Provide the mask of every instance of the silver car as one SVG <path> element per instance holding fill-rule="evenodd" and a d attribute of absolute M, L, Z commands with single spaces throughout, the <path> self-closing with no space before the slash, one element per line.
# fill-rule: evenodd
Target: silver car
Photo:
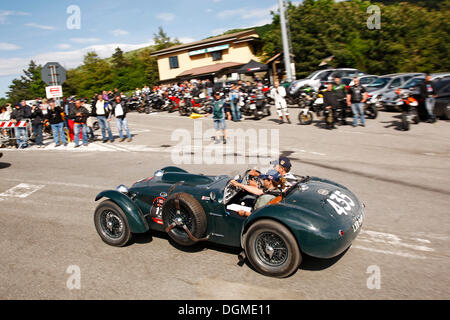
<path fill-rule="evenodd" d="M 416 92 L 425 79 L 425 75 L 419 75 L 421 76 L 414 77 L 409 80 L 405 83 L 399 88 L 386 91 L 381 95 L 379 100 L 381 105 L 383 106 L 385 110 L 393 110 L 397 107 L 396 103 L 398 98 L 397 89 L 405 89 L 410 90 L 416 88 Z M 450 73 L 438 73 L 434 74 L 431 74 L 431 81 L 435 81 L 450 76 Z M 416 94 L 420 94 L 418 91 Z"/>
<path fill-rule="evenodd" d="M 377 106 L 381 106 L 381 98 L 384 93 L 390 91 L 395 90 L 399 88 L 403 85 L 409 80 L 415 77 L 420 76 L 424 76 L 424 73 L 399 73 L 386 75 L 380 77 L 376 80 L 368 85 L 365 86 L 370 96 L 371 102 Z"/>

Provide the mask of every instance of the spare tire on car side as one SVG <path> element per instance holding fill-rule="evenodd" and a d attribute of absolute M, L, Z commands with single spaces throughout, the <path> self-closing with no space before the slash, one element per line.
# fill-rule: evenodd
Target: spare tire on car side
<path fill-rule="evenodd" d="M 192 196 L 186 193 L 178 193 L 170 196 L 165 202 L 162 210 L 162 217 L 165 229 L 169 228 L 175 224 L 176 226 L 172 228 L 168 231 L 168 235 L 178 244 L 184 246 L 192 246 L 197 242 L 190 238 L 187 232 L 183 229 L 183 225 L 186 225 L 190 232 L 195 238 L 199 239 L 205 236 L 207 229 L 207 220 L 205 211 L 199 202 Z"/>

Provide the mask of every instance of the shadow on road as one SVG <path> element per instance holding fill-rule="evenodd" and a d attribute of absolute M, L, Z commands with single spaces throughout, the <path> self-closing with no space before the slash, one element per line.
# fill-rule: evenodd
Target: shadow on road
<path fill-rule="evenodd" d="M 383 128 L 393 128 L 398 131 L 403 131 L 402 128 L 402 117 L 401 115 L 397 115 L 393 117 L 395 119 L 391 121 L 383 121 L 380 123 L 384 124 L 388 124 Z"/>
<path fill-rule="evenodd" d="M 132 240 L 129 245 L 130 246 L 137 243 L 140 244 L 148 244 L 152 242 L 154 237 L 160 239 L 166 240 L 176 249 L 186 253 L 195 253 L 207 250 L 212 250 L 231 255 L 236 256 L 236 264 L 242 267 L 244 265 L 239 262 L 238 256 L 244 249 L 231 247 L 207 242 L 202 242 L 190 247 L 184 247 L 179 245 L 175 242 L 164 232 L 151 231 L 144 234 L 134 234 Z M 329 259 L 319 259 L 303 254 L 303 261 L 298 270 L 319 271 L 329 268 L 335 264 L 347 253 L 350 248 L 349 248 L 335 258 Z M 246 258 L 245 263 L 247 267 L 257 272 Z"/>
<path fill-rule="evenodd" d="M 206 242 L 201 242 L 193 246 L 189 247 L 185 247 L 178 244 L 169 237 L 167 233 L 155 231 L 153 230 L 144 234 L 133 234 L 133 238 L 129 245 L 132 245 L 136 243 L 141 244 L 147 244 L 152 242 L 154 237 L 160 239 L 167 240 L 172 246 L 181 251 L 188 253 L 195 253 L 200 252 L 206 250 L 213 250 L 229 254 L 238 255 L 243 249 L 230 247 L 212 243 Z"/>
<path fill-rule="evenodd" d="M 9 163 L 0 162 L 0 169 L 5 169 L 11 167 L 11 164 Z"/>
<path fill-rule="evenodd" d="M 300 266 L 299 270 L 316 271 L 320 271 L 329 268 L 338 262 L 347 253 L 350 248 L 348 248 L 342 253 L 338 256 L 334 258 L 330 259 L 321 259 L 312 257 L 304 254 L 303 257 L 303 261 L 301 265 Z"/>

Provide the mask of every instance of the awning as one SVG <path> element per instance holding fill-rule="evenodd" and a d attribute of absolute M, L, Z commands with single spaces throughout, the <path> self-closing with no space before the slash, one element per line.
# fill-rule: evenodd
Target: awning
<path fill-rule="evenodd" d="M 243 74 L 248 73 L 261 72 L 268 71 L 269 69 L 267 65 L 251 60 L 249 63 L 236 70 L 234 70 L 238 73 Z"/>
<path fill-rule="evenodd" d="M 195 68 L 185 71 L 178 75 L 178 78 L 183 77 L 190 77 L 216 73 L 221 71 L 225 69 L 231 68 L 244 65 L 241 63 L 232 62 L 228 62 L 226 63 L 222 63 L 201 67 Z"/>

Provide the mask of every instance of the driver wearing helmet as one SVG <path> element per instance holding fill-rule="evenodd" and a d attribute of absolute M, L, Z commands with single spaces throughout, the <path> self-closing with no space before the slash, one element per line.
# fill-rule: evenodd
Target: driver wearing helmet
<path fill-rule="evenodd" d="M 258 176 L 263 185 L 263 189 L 256 186 L 250 185 L 245 185 L 240 183 L 236 181 L 231 182 L 234 186 L 244 190 L 255 195 L 259 197 L 255 204 L 253 212 L 267 205 L 283 192 L 284 186 L 281 175 L 276 170 L 270 170 L 267 174 Z M 241 210 L 237 212 L 240 216 L 247 217 L 251 215 L 251 212 Z"/>

